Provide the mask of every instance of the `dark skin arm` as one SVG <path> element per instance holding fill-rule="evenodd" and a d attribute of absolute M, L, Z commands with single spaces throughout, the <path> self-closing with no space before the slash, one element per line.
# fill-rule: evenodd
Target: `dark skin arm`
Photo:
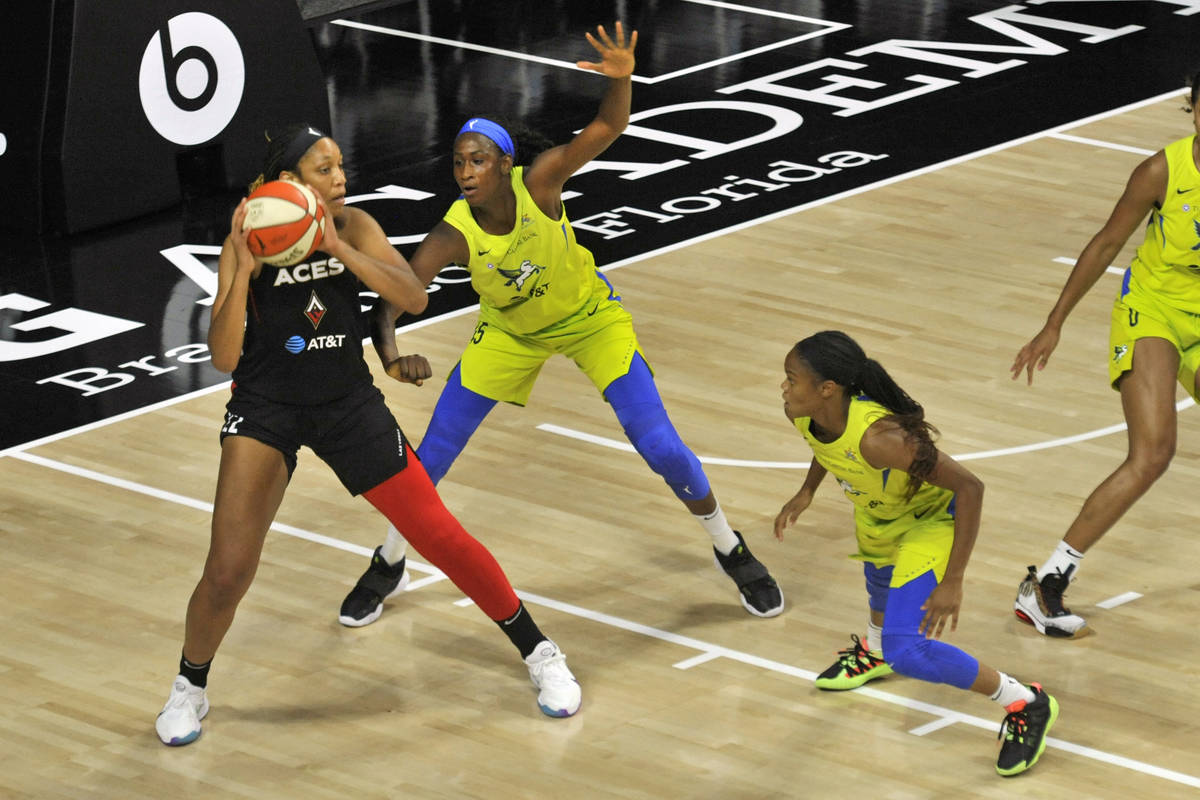
<path fill-rule="evenodd" d="M 1018 352 L 1010 369 L 1013 380 L 1025 371 L 1028 385 L 1032 383 L 1034 369 L 1043 370 L 1059 341 L 1062 327 L 1071 311 L 1111 264 L 1134 231 L 1143 224 L 1153 207 L 1161 207 L 1167 185 L 1168 169 L 1165 154 L 1161 150 L 1141 163 L 1131 174 L 1124 191 L 1102 229 L 1093 236 L 1080 255 L 1041 331 Z"/>
<path fill-rule="evenodd" d="M 939 639 L 949 619 L 951 631 L 956 630 L 963 594 L 963 581 L 967 564 L 978 534 L 984 488 L 982 481 L 959 463 L 939 450 L 935 467 L 926 482 L 955 492 L 954 538 L 945 574 L 921 608 L 926 612 L 919 629 L 927 637 Z M 864 435 L 860 447 L 861 455 L 875 469 L 893 468 L 908 472 L 916 454 L 916 446 L 894 422 L 885 418 L 872 424 Z"/>
<path fill-rule="evenodd" d="M 540 153 L 523 173 L 526 188 L 541 210 L 554 220 L 562 216 L 561 192 L 566 180 L 576 171 L 604 151 L 628 125 L 631 101 L 632 75 L 635 63 L 633 53 L 637 40 L 637 31 L 632 32 L 627 44 L 622 24 L 617 22 L 613 38 L 609 36 L 603 26 L 598 27 L 596 36 L 586 34 L 587 39 L 600 55 L 600 62 L 577 61 L 580 68 L 597 72 L 610 78 L 609 86 L 601 102 L 597 116 L 569 142 Z M 467 264 L 470 257 L 465 236 L 443 220 L 439 222 L 421 243 L 410 262 L 414 273 L 426 287 L 447 264 Z M 381 360 L 392 374 L 390 365 L 399 357 L 395 341 L 395 323 L 401 311 L 381 299 L 374 309 L 372 339 Z"/>

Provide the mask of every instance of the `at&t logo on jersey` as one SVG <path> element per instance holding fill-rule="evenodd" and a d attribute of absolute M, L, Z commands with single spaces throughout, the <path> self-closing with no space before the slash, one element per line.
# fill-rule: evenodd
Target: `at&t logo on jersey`
<path fill-rule="evenodd" d="M 288 338 L 284 345 L 286 350 L 294 354 L 298 354 L 305 351 L 341 348 L 346 337 L 345 333 L 325 336 L 316 336 L 309 340 L 299 335 L 294 335 Z"/>

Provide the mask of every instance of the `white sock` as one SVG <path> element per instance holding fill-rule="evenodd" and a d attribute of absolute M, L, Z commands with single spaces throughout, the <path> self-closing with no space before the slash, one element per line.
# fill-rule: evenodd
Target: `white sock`
<path fill-rule="evenodd" d="M 1084 554 L 1071 547 L 1064 540 L 1059 542 L 1055 550 L 1050 557 L 1037 573 L 1039 581 L 1048 574 L 1056 572 L 1060 574 L 1069 576 L 1072 581 L 1076 576 Z"/>
<path fill-rule="evenodd" d="M 381 557 L 391 566 L 395 566 L 405 555 L 407 546 L 407 542 L 394 525 L 389 524 L 387 535 L 385 541 L 381 547 Z"/>
<path fill-rule="evenodd" d="M 711 537 L 714 547 L 723 555 L 727 555 L 733 551 L 739 543 L 718 502 L 714 511 L 706 515 L 693 515 Z"/>
<path fill-rule="evenodd" d="M 868 632 L 865 647 L 869 650 L 879 651 L 880 655 L 882 652 L 882 628 L 869 621 L 867 628 Z"/>
<path fill-rule="evenodd" d="M 1012 677 L 1000 671 L 999 675 L 1000 681 L 999 690 L 988 698 L 1007 708 L 1015 702 L 1023 700 L 1028 703 L 1032 702 L 1037 698 L 1032 690 Z"/>

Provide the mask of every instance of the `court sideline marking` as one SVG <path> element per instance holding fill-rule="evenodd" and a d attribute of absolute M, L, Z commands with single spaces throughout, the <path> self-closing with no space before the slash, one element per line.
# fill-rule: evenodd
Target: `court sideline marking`
<path fill-rule="evenodd" d="M 517 595 L 526 602 L 605 625 L 698 651 L 699 655 L 674 664 L 675 668 L 686 669 L 718 658 L 722 658 L 812 682 L 817 673 L 787 664 L 700 640 L 535 594 L 517 590 Z M 164 501 L 211 513 L 211 503 L 40 456 L 23 452 L 14 454 L 13 458 Z M 910 730 L 913 735 L 921 736 L 958 722 L 990 731 L 998 729 L 993 721 L 864 686 L 853 690 L 857 694 L 936 717 L 934 721 Z M 1200 778 L 1053 737 L 1046 737 L 1047 746 L 1105 763 L 1200 789 Z M 368 557 L 373 551 L 368 548 L 278 522 L 272 522 L 270 528 L 286 535 Z M 416 571 L 429 573 L 430 577 L 417 582 L 421 586 L 446 577 L 440 570 L 409 558 L 408 566 Z M 454 603 L 458 605 L 470 604 L 469 597 Z"/>

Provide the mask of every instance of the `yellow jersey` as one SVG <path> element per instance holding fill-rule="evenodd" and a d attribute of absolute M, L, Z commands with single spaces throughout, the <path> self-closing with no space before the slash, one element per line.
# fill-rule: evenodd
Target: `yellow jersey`
<path fill-rule="evenodd" d="M 606 297 L 610 290 L 597 271 L 592 253 L 577 242 L 564 208 L 561 219 L 555 220 L 544 214 L 530 195 L 523 182 L 523 167 L 514 167 L 510 174 L 516 201 L 516 219 L 512 231 L 498 235 L 489 234 L 478 225 L 465 198 L 459 198 L 444 216 L 445 221 L 460 231 L 467 240 L 470 256 L 468 265 L 472 286 L 480 298 L 480 319 L 509 332 L 520 335 L 532 334 L 559 322 L 580 310 L 594 294 L 602 291 Z"/>
<path fill-rule="evenodd" d="M 1193 157 L 1193 135 L 1172 143 L 1163 149 L 1168 165 L 1168 182 L 1162 207 L 1153 209 L 1146 229 L 1145 238 L 1131 263 L 1130 274 L 1137 286 L 1154 293 L 1170 306 L 1192 313 L 1200 313 L 1200 175 Z"/>
<path fill-rule="evenodd" d="M 810 430 L 811 418 L 803 417 L 794 420 L 794 424 L 809 444 L 818 463 L 836 478 L 847 497 L 856 507 L 856 516 L 863 514 L 881 521 L 896 520 L 911 511 L 919 520 L 927 510 L 948 506 L 953 497 L 953 491 L 924 482 L 911 500 L 905 499 L 909 477 L 907 472 L 891 468 L 880 469 L 870 466 L 860 452 L 861 441 L 867 429 L 875 422 L 892 414 L 888 409 L 864 395 L 851 398 L 846 428 L 838 438 L 828 443 L 819 441 Z"/>

